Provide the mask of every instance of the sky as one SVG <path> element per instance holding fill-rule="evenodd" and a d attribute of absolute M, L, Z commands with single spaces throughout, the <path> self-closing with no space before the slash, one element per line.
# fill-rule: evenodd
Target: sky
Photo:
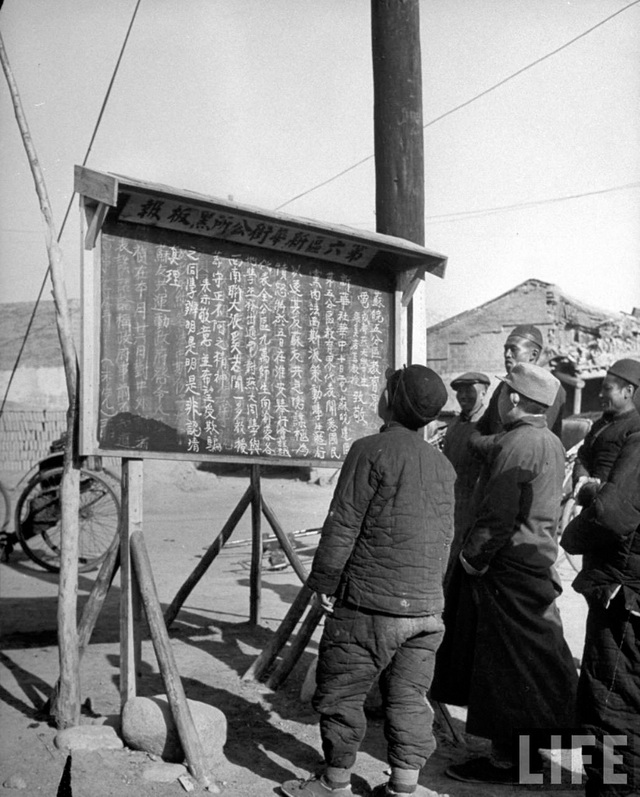
<path fill-rule="evenodd" d="M 554 283 L 579 301 L 609 310 L 631 312 L 640 300 L 640 0 L 421 0 L 420 12 L 425 138 L 426 246 L 449 257 L 445 279 L 426 275 L 428 324 L 495 298 L 530 277 Z M 375 231 L 375 195 L 370 0 L 142 0 L 87 162 L 88 167 L 322 221 Z M 73 192 L 73 166 L 84 160 L 137 0 L 5 0 L 0 11 L 0 30 L 45 178 L 56 224 L 60 227 Z M 44 229 L 31 174 L 4 79 L 0 83 L 0 301 L 34 301 L 47 267 Z M 75 199 L 61 241 L 69 296 L 80 296 L 78 204 Z M 578 36 L 576 42 L 545 58 Z"/>

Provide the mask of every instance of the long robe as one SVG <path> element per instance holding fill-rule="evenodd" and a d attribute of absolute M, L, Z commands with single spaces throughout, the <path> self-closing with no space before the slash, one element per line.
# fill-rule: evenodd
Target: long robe
<path fill-rule="evenodd" d="M 445 600 L 445 637 L 438 652 L 431 696 L 441 702 L 468 707 L 467 732 L 494 740 L 512 740 L 517 732 L 532 729 L 559 730 L 574 727 L 577 672 L 564 637 L 555 599 L 562 591 L 553 567 L 557 550 L 556 533 L 563 474 L 563 450 L 557 438 L 547 428 L 543 417 L 529 416 L 506 433 L 494 455 L 477 519 L 465 540 L 463 554 L 468 563 L 483 575 L 468 575 L 459 562 L 454 562 Z"/>

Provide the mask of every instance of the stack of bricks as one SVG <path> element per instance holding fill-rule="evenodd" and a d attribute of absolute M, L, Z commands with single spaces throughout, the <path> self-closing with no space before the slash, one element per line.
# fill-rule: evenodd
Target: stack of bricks
<path fill-rule="evenodd" d="M 4 470 L 26 471 L 48 453 L 51 443 L 62 436 L 66 429 L 66 411 L 46 409 L 5 409 L 0 419 L 0 467 Z"/>

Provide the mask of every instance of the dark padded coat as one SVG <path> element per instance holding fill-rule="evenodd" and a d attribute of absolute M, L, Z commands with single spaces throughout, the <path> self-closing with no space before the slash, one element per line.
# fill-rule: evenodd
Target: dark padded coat
<path fill-rule="evenodd" d="M 640 432 L 640 416 L 634 408 L 629 411 L 618 415 L 603 414 L 593 425 L 587 434 L 581 447 L 579 448 L 573 474 L 574 483 L 582 476 L 588 476 L 598 478 L 604 483 L 607 479 L 611 468 L 618 456 L 627 438 L 632 434 Z"/>
<path fill-rule="evenodd" d="M 453 563 L 444 618 L 446 629 L 437 657 L 431 696 L 440 702 L 468 707 L 466 732 L 494 740 L 511 741 L 516 730 L 524 728 L 543 728 L 550 731 L 574 726 L 573 701 L 578 676 L 564 636 L 555 600 L 561 590 L 553 569 L 557 553 L 556 534 L 564 472 L 564 450 L 558 438 L 547 429 L 544 416 L 525 416 L 508 428 L 493 452 L 488 481 L 479 485 L 482 500 L 474 526 L 466 536 L 462 551 L 465 560 L 484 575 L 468 576 L 460 562 Z"/>
<path fill-rule="evenodd" d="M 584 766 L 587 774 L 586 794 L 607 797 L 639 794 L 640 783 L 640 432 L 627 436 L 605 484 L 599 489 L 593 502 L 566 527 L 561 538 L 561 544 L 568 552 L 583 555 L 582 569 L 573 583 L 574 588 L 586 597 L 589 607 L 577 700 L 578 720 L 584 731 L 595 736 L 598 749 L 605 735 L 618 735 L 627 741 L 617 752 L 622 755 L 621 766 L 616 765 L 616 772 L 627 777 L 627 786 L 606 785 L 599 749 Z"/>
<path fill-rule="evenodd" d="M 598 492 L 591 506 L 584 509 L 565 529 L 561 538 L 561 545 L 569 554 L 584 554 L 583 567 L 573 584 L 576 591 L 607 606 L 614 591 L 621 589 L 628 609 L 636 612 L 640 611 L 640 431 L 626 436 L 626 441 L 608 476 L 608 480 Z"/>
<path fill-rule="evenodd" d="M 307 583 L 315 591 L 337 596 L 345 602 L 376 612 L 402 616 L 421 616 L 440 613 L 443 608 L 442 582 L 453 532 L 453 512 L 455 471 L 445 456 L 426 442 L 422 434 L 392 422 L 379 433 L 360 439 L 353 444 L 344 462 Z"/>

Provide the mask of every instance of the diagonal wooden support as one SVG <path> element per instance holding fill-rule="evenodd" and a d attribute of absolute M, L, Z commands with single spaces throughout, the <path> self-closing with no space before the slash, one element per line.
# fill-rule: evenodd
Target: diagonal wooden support
<path fill-rule="evenodd" d="M 263 512 L 291 565 L 303 584 L 305 583 L 308 574 L 297 553 L 291 543 L 289 538 L 277 519 L 275 514 L 263 496 L 262 497 L 262 508 Z"/>
<path fill-rule="evenodd" d="M 106 557 L 101 566 L 87 601 L 84 606 L 78 626 L 78 656 L 80 663 L 84 652 L 88 645 L 103 604 L 120 564 L 120 537 L 116 535 L 109 548 Z M 59 690 L 59 679 L 54 686 L 52 692 L 43 708 L 43 712 L 49 712 L 56 701 Z"/>
<path fill-rule="evenodd" d="M 203 576 L 213 561 L 218 555 L 229 538 L 247 508 L 251 502 L 253 493 L 253 486 L 250 486 L 242 497 L 217 537 L 198 563 L 193 571 L 178 591 L 164 615 L 167 628 L 169 628 L 189 595 Z"/>
<path fill-rule="evenodd" d="M 140 529 L 132 533 L 130 540 L 132 558 L 149 627 L 153 644 L 172 713 L 191 773 L 202 786 L 219 794 L 219 790 L 209 778 L 206 765 L 203 746 L 194 724 L 172 650 L 166 626 L 163 618 L 144 538 Z"/>
<path fill-rule="evenodd" d="M 456 744 L 464 745 L 465 743 L 463 738 L 459 732 L 454 726 L 452 717 L 446 704 L 441 703 L 437 701 L 431 700 L 434 712 L 440 721 L 441 725 L 445 726 Z"/>
<path fill-rule="evenodd" d="M 315 593 L 310 602 L 309 612 L 301 624 L 299 632 L 280 662 L 267 681 L 267 686 L 276 691 L 289 675 L 305 650 L 314 632 L 325 613 Z"/>
<path fill-rule="evenodd" d="M 284 618 L 273 637 L 243 676 L 243 680 L 252 680 L 261 681 L 287 642 L 314 595 L 313 591 L 304 585 L 294 600 Z"/>

